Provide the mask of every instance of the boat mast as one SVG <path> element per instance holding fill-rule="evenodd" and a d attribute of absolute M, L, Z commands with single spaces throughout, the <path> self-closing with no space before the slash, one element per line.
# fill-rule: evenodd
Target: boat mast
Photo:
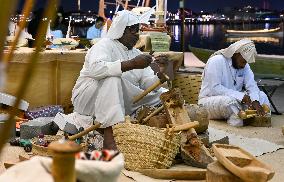
<path fill-rule="evenodd" d="M 128 8 L 128 0 L 125 1 L 124 9 L 127 10 Z"/>
<path fill-rule="evenodd" d="M 77 0 L 78 7 L 78 11 L 80 11 L 80 0 Z"/>
<path fill-rule="evenodd" d="M 106 19 L 105 15 L 104 8 L 105 5 L 104 0 L 100 0 L 99 3 L 99 9 L 98 14 L 99 16 L 104 18 L 105 19 Z"/>
<path fill-rule="evenodd" d="M 156 25 L 159 27 L 163 27 L 165 24 L 166 7 L 165 7 L 167 4 L 167 0 L 156 0 L 156 8 L 157 6 L 156 15 Z"/>
<path fill-rule="evenodd" d="M 145 7 L 149 7 L 150 5 L 150 0 L 146 0 L 145 5 Z"/>

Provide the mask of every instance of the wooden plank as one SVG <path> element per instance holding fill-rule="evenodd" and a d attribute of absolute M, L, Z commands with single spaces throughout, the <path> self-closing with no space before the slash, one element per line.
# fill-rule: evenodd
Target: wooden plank
<path fill-rule="evenodd" d="M 189 166 L 181 165 L 177 165 L 169 169 L 144 169 L 137 171 L 145 175 L 153 178 L 160 179 L 165 179 L 184 180 L 205 180 L 206 176 L 206 170 Z"/>

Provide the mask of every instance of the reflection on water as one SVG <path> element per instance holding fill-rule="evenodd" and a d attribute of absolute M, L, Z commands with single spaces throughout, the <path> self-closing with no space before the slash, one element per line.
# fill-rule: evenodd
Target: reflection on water
<path fill-rule="evenodd" d="M 198 47 L 203 48 L 217 50 L 224 48 L 228 46 L 232 43 L 246 37 L 225 37 L 225 29 L 245 30 L 268 29 L 279 27 L 279 24 L 264 23 L 262 24 L 253 24 L 235 25 L 237 24 L 231 25 L 223 25 L 219 24 L 217 25 L 209 24 L 211 25 L 206 24 L 202 25 L 186 25 L 185 30 L 185 43 L 186 47 L 185 50 L 188 50 L 188 46 L 189 44 L 194 47 Z M 256 37 L 247 37 L 255 42 L 258 53 L 263 54 L 271 54 L 284 55 L 284 51 L 283 36 L 278 37 L 266 36 L 261 35 Z M 174 38 L 173 36 L 174 41 L 172 41 L 171 49 L 176 51 L 180 51 L 180 42 L 181 38 L 180 31 L 180 25 L 172 25 L 171 28 Z"/>
<path fill-rule="evenodd" d="M 279 45 L 280 42 L 280 38 L 270 37 L 227 37 L 226 40 L 227 42 L 231 43 L 241 40 L 243 38 L 247 38 L 255 42 L 256 43 L 266 43 L 270 44 Z"/>

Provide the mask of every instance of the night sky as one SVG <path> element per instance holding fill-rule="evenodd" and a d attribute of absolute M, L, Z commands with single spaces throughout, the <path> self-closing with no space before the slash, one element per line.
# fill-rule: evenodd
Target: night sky
<path fill-rule="evenodd" d="M 221 9 L 225 7 L 242 7 L 248 5 L 256 6 L 257 7 L 262 8 L 264 3 L 263 4 L 264 0 L 184 0 L 185 2 L 185 7 L 190 9 L 194 11 L 194 12 L 198 12 L 202 10 L 211 12 L 219 8 Z M 98 8 L 99 0 L 81 0 L 81 10 L 86 11 L 90 10 L 94 11 L 98 12 Z M 61 4 L 63 7 L 65 11 L 76 11 L 77 9 L 77 0 L 61 0 Z M 270 9 L 275 10 L 284 10 L 284 0 L 265 0 L 269 2 L 269 5 Z M 179 0 L 168 0 L 168 10 L 171 11 L 176 11 L 177 8 L 178 10 L 179 4 Z M 47 0 L 37 0 L 37 6 L 35 7 L 40 7 Z M 130 4 L 134 4 L 136 5 L 138 0 L 132 0 L 128 3 Z M 113 9 L 116 7 L 108 5 L 110 6 L 107 6 L 108 10 Z M 115 0 L 105 0 L 105 2 L 115 2 Z M 151 0 L 152 4 L 156 2 L 156 0 Z M 141 4 L 143 0 L 140 0 Z"/>

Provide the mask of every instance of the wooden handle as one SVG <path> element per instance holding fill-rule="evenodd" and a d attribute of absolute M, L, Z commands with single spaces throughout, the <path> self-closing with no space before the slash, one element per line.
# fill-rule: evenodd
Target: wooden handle
<path fill-rule="evenodd" d="M 173 132 L 186 131 L 192 128 L 194 128 L 199 125 L 199 122 L 197 121 L 192 121 L 194 122 L 190 122 L 185 124 L 180 125 L 176 125 L 169 129 L 171 130 L 168 131 Z"/>
<path fill-rule="evenodd" d="M 134 97 L 133 101 L 134 105 L 136 103 L 149 93 L 155 89 L 163 83 L 159 80 L 157 81 L 149 87 L 143 92 L 141 94 Z"/>
<path fill-rule="evenodd" d="M 257 116 L 256 112 L 255 114 L 250 114 L 246 115 L 246 118 L 249 118 Z"/>
<path fill-rule="evenodd" d="M 73 141 L 68 141 L 65 140 L 61 141 L 56 141 L 49 144 L 48 149 L 52 154 L 53 160 L 51 168 L 51 173 L 55 182 L 76 182 L 75 163 L 75 153 L 79 152 L 81 149 L 80 145 L 77 144 Z"/>
<path fill-rule="evenodd" d="M 69 140 L 76 140 L 76 139 L 81 137 L 85 135 L 94 130 L 95 130 L 101 126 L 101 124 L 97 122 L 95 124 L 83 131 L 74 135 L 68 137 Z"/>
<path fill-rule="evenodd" d="M 150 115 L 143 119 L 143 123 L 147 122 L 150 118 L 154 116 L 163 110 L 164 106 L 163 105 L 161 106 L 152 112 Z"/>

